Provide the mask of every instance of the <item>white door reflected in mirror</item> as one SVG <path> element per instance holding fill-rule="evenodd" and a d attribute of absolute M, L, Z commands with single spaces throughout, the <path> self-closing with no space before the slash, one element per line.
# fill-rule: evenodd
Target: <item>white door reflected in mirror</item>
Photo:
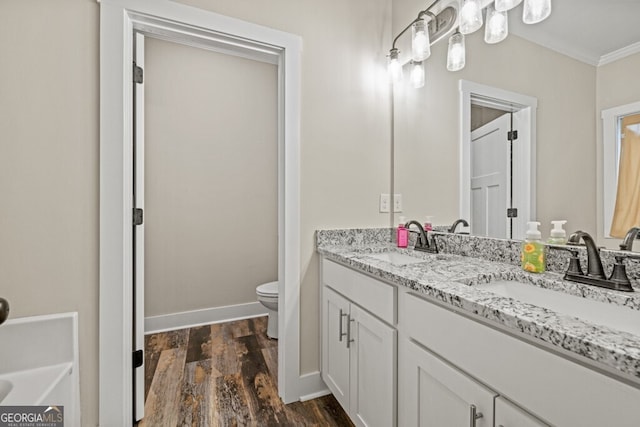
<path fill-rule="evenodd" d="M 460 151 L 461 155 L 460 182 L 460 218 L 470 218 L 471 234 L 500 238 L 523 239 L 527 222 L 535 219 L 535 128 L 537 99 L 527 96 L 467 81 L 460 79 Z M 483 127 L 471 132 L 471 105 L 504 111 L 506 114 Z M 507 133 L 512 130 L 518 130 L 517 139 L 512 144 Z M 507 211 L 510 208 L 517 210 L 517 216 L 509 219 Z"/>

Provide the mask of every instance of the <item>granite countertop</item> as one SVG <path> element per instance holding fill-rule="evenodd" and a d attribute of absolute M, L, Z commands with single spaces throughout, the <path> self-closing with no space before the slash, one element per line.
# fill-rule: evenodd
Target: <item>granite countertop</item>
<path fill-rule="evenodd" d="M 537 274 L 525 272 L 518 266 L 507 262 L 488 261 L 485 256 L 478 258 L 447 253 L 431 254 L 405 249 L 400 249 L 389 243 L 389 230 L 379 229 L 373 234 L 351 233 L 348 238 L 333 231 L 325 233 L 318 232 L 317 251 L 325 257 L 393 284 L 406 287 L 418 293 L 422 293 L 443 303 L 465 311 L 526 335 L 530 338 L 584 357 L 610 372 L 616 373 L 640 385 L 640 334 L 615 329 L 559 313 L 544 307 L 528 304 L 487 291 L 474 286 L 494 280 L 515 280 L 597 301 L 618 305 L 625 309 L 640 311 L 640 291 L 632 293 L 616 291 L 564 281 L 560 272 L 549 272 Z M 397 252 L 416 257 L 423 258 L 425 262 L 399 266 L 370 256 L 381 252 Z"/>

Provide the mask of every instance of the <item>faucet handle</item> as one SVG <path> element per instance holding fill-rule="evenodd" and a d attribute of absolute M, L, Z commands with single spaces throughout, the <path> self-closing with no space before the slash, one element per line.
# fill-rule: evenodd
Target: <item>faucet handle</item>
<path fill-rule="evenodd" d="M 615 256 L 615 263 L 609 280 L 615 285 L 617 290 L 633 291 L 630 280 L 627 275 L 626 270 L 626 266 L 624 263 L 624 256 Z"/>
<path fill-rule="evenodd" d="M 585 246 L 575 243 L 569 243 L 566 245 L 546 244 L 548 248 L 553 250 L 564 251 L 570 252 L 569 265 L 565 273 L 564 278 L 574 276 L 583 276 L 584 274 L 581 267 L 580 261 L 578 255 L 579 254 L 578 247 Z"/>

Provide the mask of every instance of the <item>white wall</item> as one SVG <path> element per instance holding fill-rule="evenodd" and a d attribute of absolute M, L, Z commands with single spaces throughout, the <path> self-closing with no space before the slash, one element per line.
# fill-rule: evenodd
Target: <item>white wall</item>
<path fill-rule="evenodd" d="M 2 63 L 0 80 L 0 294 L 11 302 L 11 318 L 76 310 L 79 314 L 80 366 L 83 426 L 97 424 L 98 362 L 98 229 L 99 74 L 98 70 L 99 4 L 92 0 L 31 0 L 5 0 L 0 3 L 0 56 Z M 12 343 L 1 343 L 5 348 Z"/>
<path fill-rule="evenodd" d="M 145 49 L 145 316 L 154 316 L 256 301 L 255 286 L 277 279 L 278 238 L 277 217 L 277 66 L 270 64 L 146 37 Z"/>
<path fill-rule="evenodd" d="M 422 219 L 426 215 L 434 215 L 435 224 L 449 224 L 458 217 L 459 171 L 458 167 L 459 147 L 459 101 L 458 80 L 464 79 L 538 98 L 537 135 L 537 218 L 541 222 L 543 235 L 548 235 L 551 219 L 568 219 L 567 230 L 572 231 L 580 229 L 595 231 L 596 226 L 595 117 L 596 68 L 534 44 L 513 35 L 497 45 L 487 45 L 483 40 L 483 30 L 466 37 L 467 56 L 465 69 L 454 73 L 446 70 L 447 39 L 432 46 L 432 55 L 426 62 L 426 86 L 418 90 L 407 88 L 397 94 L 395 184 L 395 192 L 402 193 L 406 217 Z M 417 0 L 394 0 L 394 34 L 398 34 L 425 5 Z"/>
<path fill-rule="evenodd" d="M 83 427 L 98 424 L 98 217 L 99 87 L 99 4 L 94 0 L 5 0 L 0 3 L 0 57 L 4 58 L 0 83 L 0 197 L 0 295 L 12 301 L 12 317 L 78 310 L 80 326 L 80 359 Z M 318 283 L 317 260 L 314 247 L 314 232 L 317 228 L 388 226 L 388 216 L 377 212 L 378 193 L 389 191 L 389 105 L 384 60 L 390 40 L 391 0 L 327 0 L 219 1 L 193 0 L 188 3 L 213 11 L 301 35 L 304 43 L 302 70 L 301 200 L 302 270 L 301 329 L 301 369 L 303 373 L 319 370 Z"/>
<path fill-rule="evenodd" d="M 638 71 L 640 67 L 640 53 L 633 55 L 603 66 L 598 67 L 597 74 L 597 114 L 596 118 L 597 128 L 597 161 L 598 181 L 597 216 L 598 220 L 597 225 L 599 244 L 612 248 L 617 248 L 620 243 L 620 239 L 605 239 L 603 232 L 603 204 L 602 169 L 603 143 L 601 111 L 605 109 L 640 101 L 640 86 L 638 82 Z"/>

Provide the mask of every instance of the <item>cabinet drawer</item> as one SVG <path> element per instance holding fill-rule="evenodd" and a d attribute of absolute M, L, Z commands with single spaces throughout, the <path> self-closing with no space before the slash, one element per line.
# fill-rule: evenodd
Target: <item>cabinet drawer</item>
<path fill-rule="evenodd" d="M 394 286 L 387 284 L 328 260 L 323 260 L 322 275 L 322 279 L 324 284 L 332 288 L 360 306 L 374 314 L 381 319 L 390 324 L 396 324 L 396 300 L 397 290 Z"/>
<path fill-rule="evenodd" d="M 469 318 L 410 293 L 402 294 L 399 302 L 400 326 L 404 327 L 410 337 L 459 368 L 547 422 L 560 426 L 600 427 L 608 425 L 638 427 L 637 404 L 640 400 L 640 390 L 575 362 Z"/>

